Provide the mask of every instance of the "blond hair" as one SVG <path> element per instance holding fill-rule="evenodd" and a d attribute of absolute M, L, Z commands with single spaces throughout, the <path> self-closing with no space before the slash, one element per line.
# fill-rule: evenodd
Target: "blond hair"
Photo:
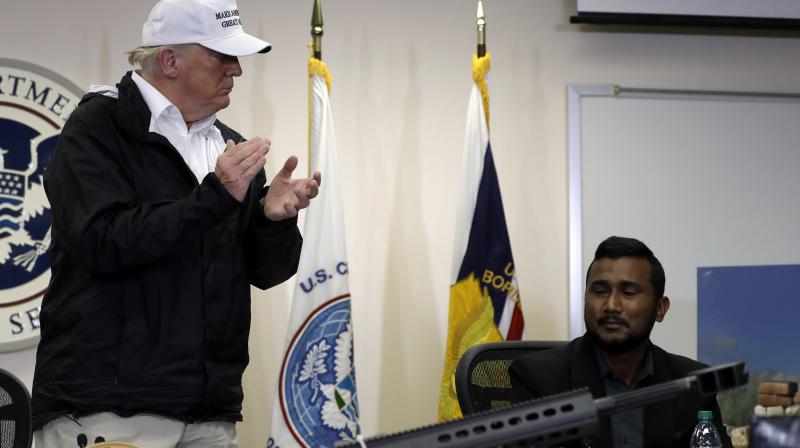
<path fill-rule="evenodd" d="M 175 45 L 145 46 L 140 46 L 128 52 L 127 52 L 129 64 L 135 67 L 140 68 L 147 73 L 154 74 L 156 68 L 158 63 L 158 59 L 159 55 L 163 49 L 170 48 L 177 52 L 181 51 L 190 44 L 177 44 Z"/>

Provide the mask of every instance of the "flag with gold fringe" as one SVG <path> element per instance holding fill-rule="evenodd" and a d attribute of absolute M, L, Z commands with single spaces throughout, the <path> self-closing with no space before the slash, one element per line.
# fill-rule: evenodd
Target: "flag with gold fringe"
<path fill-rule="evenodd" d="M 286 343 L 273 410 L 271 437 L 265 445 L 269 448 L 333 446 L 339 440 L 354 440 L 359 432 L 353 346 L 353 335 L 344 226 L 342 207 L 340 174 L 337 160 L 334 127 L 329 96 L 331 78 L 326 66 L 321 60 L 311 57 L 309 63 L 309 170 L 322 172 L 322 183 L 318 195 L 307 209 L 304 230 L 304 242 L 300 258 Z"/>
<path fill-rule="evenodd" d="M 512 254 L 498 181 L 489 140 L 489 100 L 486 76 L 490 68 L 490 54 L 483 57 L 473 56 L 473 84 L 467 110 L 464 165 L 465 185 L 459 192 L 457 211 L 449 310 L 447 344 L 440 392 L 438 417 L 440 421 L 462 417 L 455 392 L 454 373 L 459 359 L 466 350 L 476 344 L 506 340 L 521 340 L 525 333 L 524 322 L 521 310 Z"/>

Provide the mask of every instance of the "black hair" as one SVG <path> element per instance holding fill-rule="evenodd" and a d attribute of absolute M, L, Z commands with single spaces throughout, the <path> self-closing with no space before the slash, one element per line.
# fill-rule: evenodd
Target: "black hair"
<path fill-rule="evenodd" d="M 659 299 L 664 296 L 665 282 L 665 275 L 664 270 L 660 262 L 649 248 L 642 242 L 636 239 L 616 236 L 612 236 L 600 243 L 595 253 L 594 259 L 590 265 L 586 275 L 586 282 L 588 286 L 589 273 L 594 262 L 602 258 L 618 259 L 624 257 L 635 257 L 645 259 L 650 264 L 651 270 L 650 279 L 655 291 L 655 298 Z"/>

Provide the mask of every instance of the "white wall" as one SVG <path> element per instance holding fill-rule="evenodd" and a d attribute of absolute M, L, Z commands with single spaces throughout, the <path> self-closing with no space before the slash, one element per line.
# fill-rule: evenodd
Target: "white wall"
<path fill-rule="evenodd" d="M 363 428 L 368 435 L 434 422 L 444 348 L 455 194 L 459 184 L 465 109 L 471 80 L 470 60 L 474 47 L 474 2 L 460 0 L 408 1 L 338 0 L 323 4 L 326 25 L 323 54 L 334 76 L 332 96 L 342 171 L 355 337 L 356 363 Z M 617 33 L 583 29 L 567 24 L 576 3 L 548 0 L 487 0 L 488 45 L 494 61 L 490 79 L 493 152 L 499 174 L 529 334 L 534 340 L 568 337 L 566 84 L 576 82 L 607 82 L 695 88 L 800 91 L 800 39 L 761 36 L 654 33 Z M 80 85 L 116 82 L 126 66 L 124 52 L 139 43 L 139 29 L 151 2 L 110 0 L 29 0 L 21 3 L 2 0 L 0 56 L 28 60 L 59 72 Z M 307 130 L 306 63 L 311 1 L 239 0 L 246 29 L 271 41 L 275 49 L 268 55 L 243 59 L 244 76 L 233 91 L 233 104 L 221 117 L 248 136 L 263 135 L 274 141 L 268 171 L 273 174 L 288 154 L 305 154 Z M 245 375 L 245 422 L 239 427 L 242 447 L 263 446 L 271 418 L 272 401 L 290 305 L 291 283 L 255 295 L 251 344 L 252 362 Z"/>

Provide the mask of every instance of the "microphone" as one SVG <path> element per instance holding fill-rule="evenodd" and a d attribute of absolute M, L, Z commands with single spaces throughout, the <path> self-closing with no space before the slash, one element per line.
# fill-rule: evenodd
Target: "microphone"
<path fill-rule="evenodd" d="M 86 447 L 88 443 L 88 439 L 86 435 L 82 433 L 77 436 L 77 440 L 78 446 L 80 448 L 84 448 Z"/>

